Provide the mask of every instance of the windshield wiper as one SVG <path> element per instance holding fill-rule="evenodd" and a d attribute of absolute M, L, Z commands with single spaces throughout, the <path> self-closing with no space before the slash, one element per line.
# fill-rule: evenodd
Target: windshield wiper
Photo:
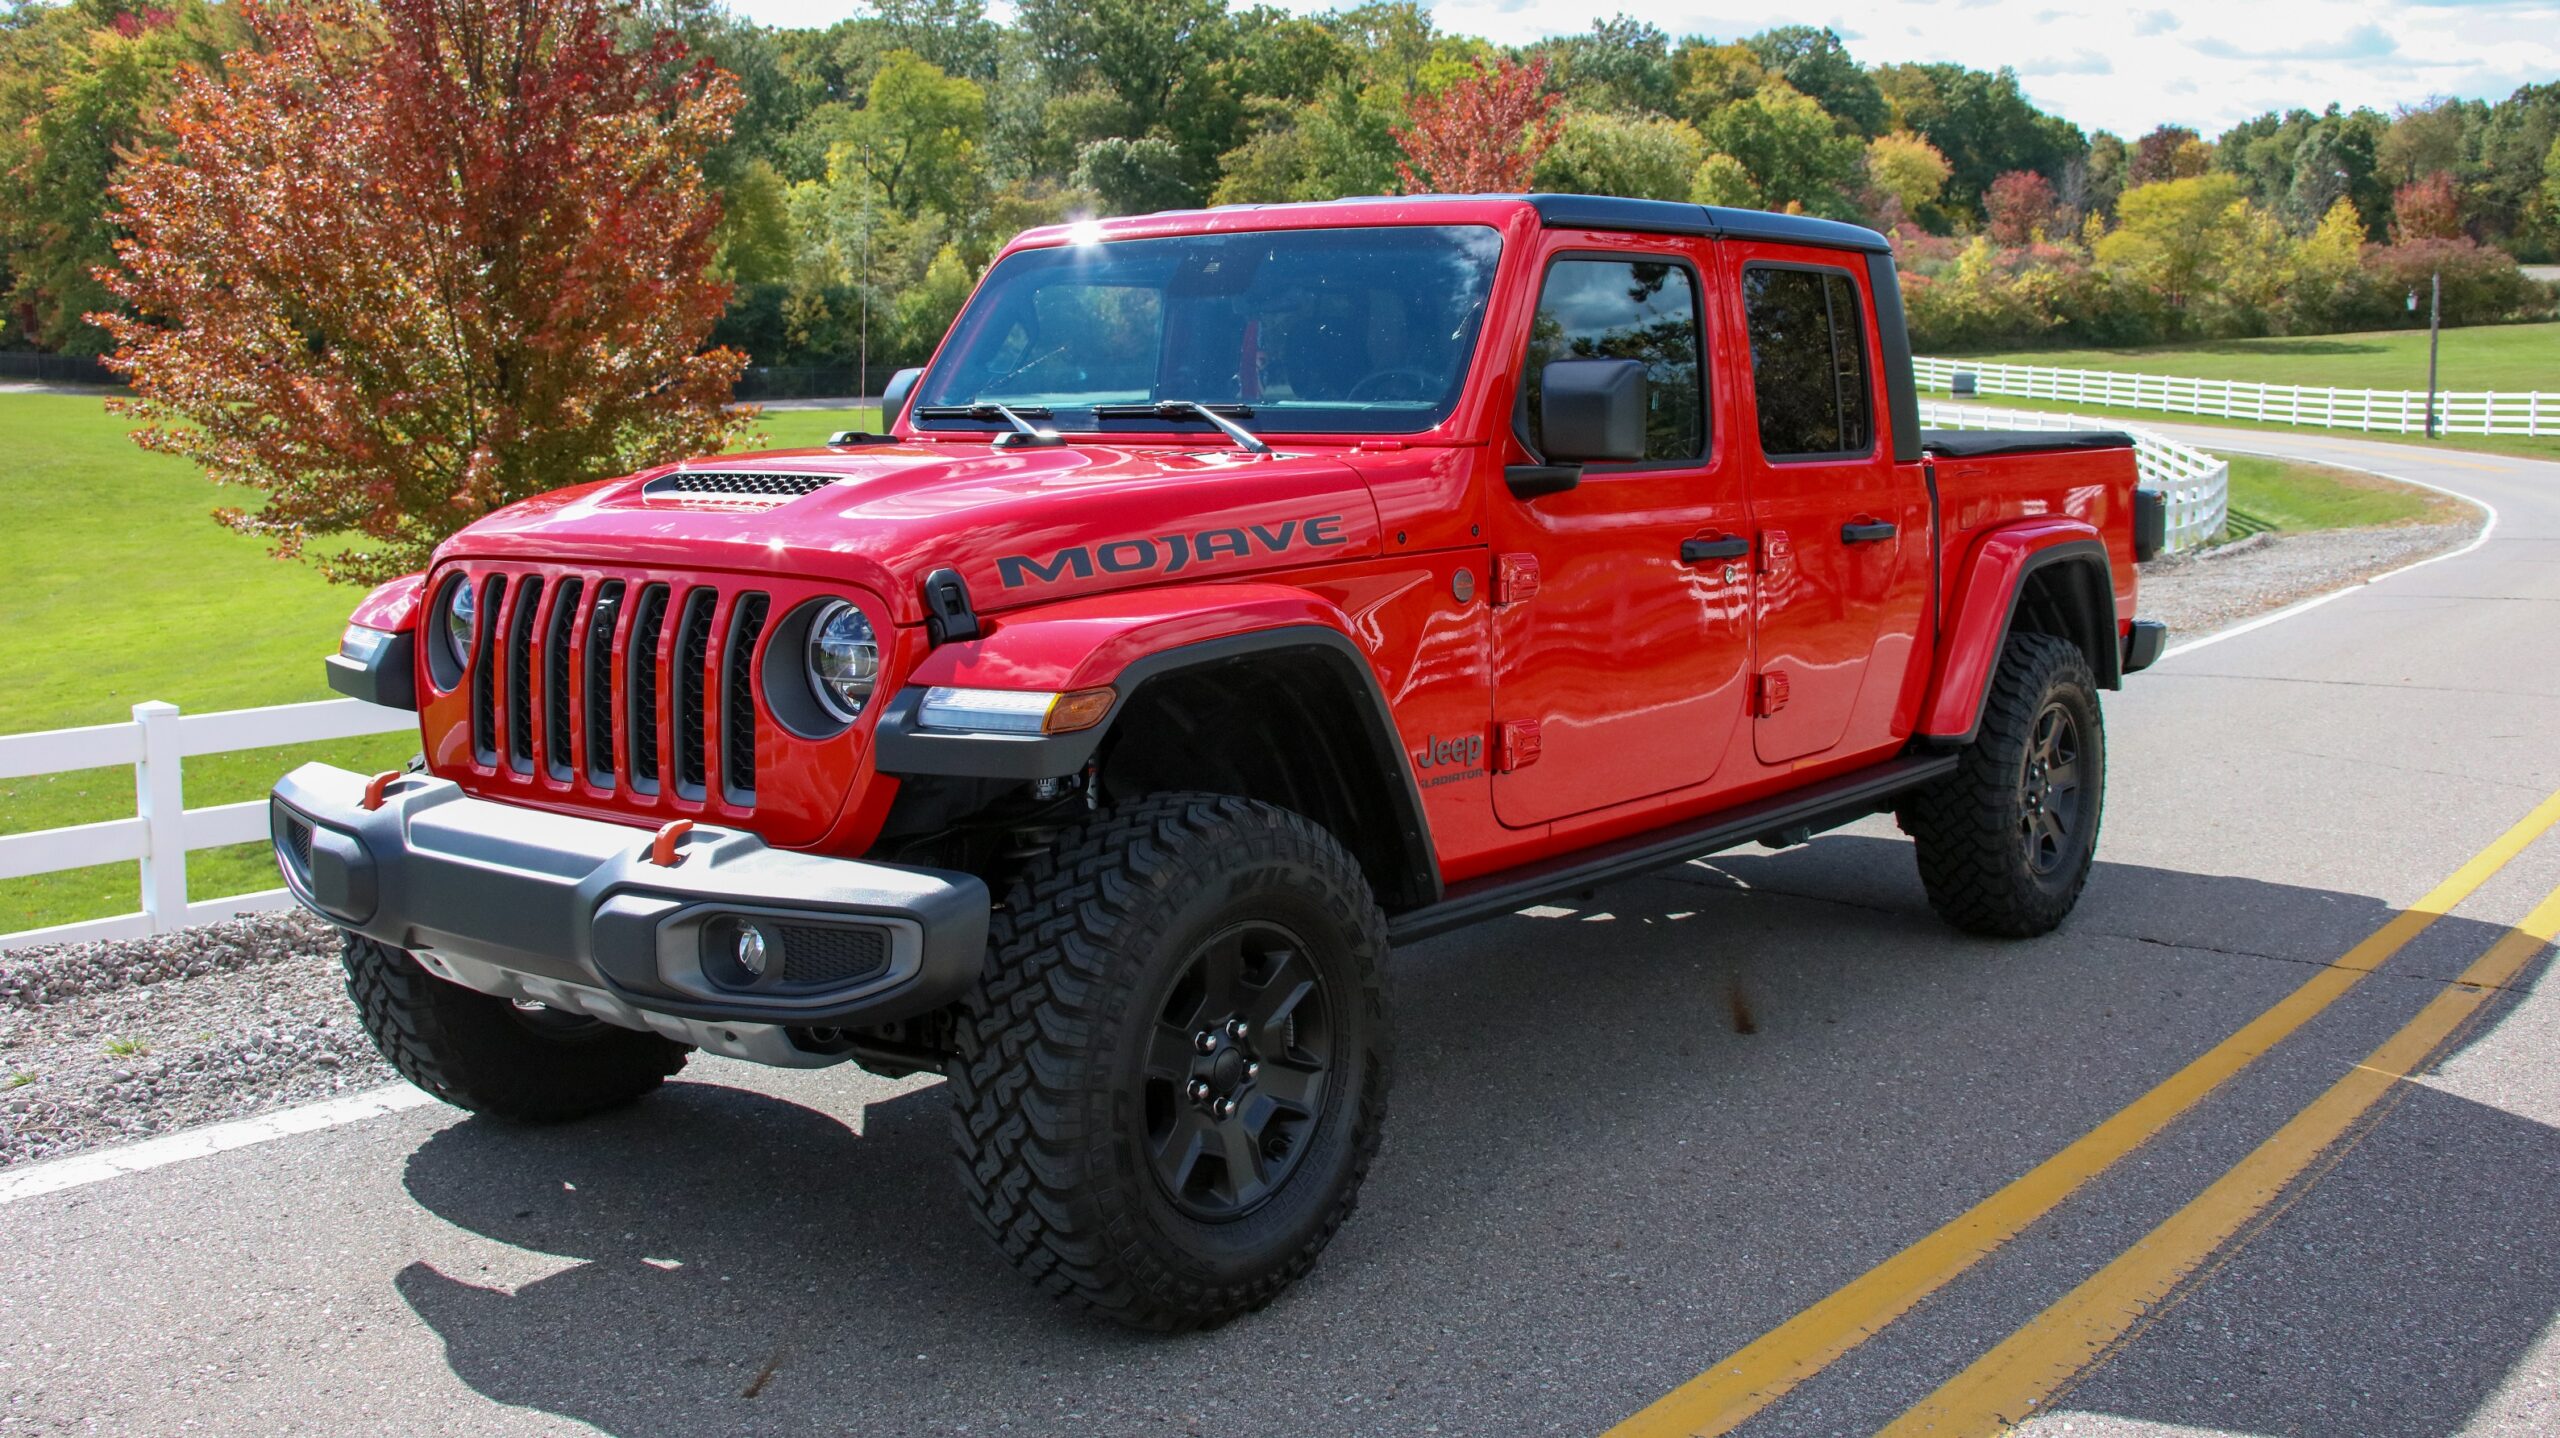
<path fill-rule="evenodd" d="M 1034 427 L 1029 421 L 1031 417 L 1046 419 L 1052 417 L 1052 410 L 1041 406 L 1026 406 L 1019 409 L 992 402 L 980 402 L 966 405 L 920 407 L 913 412 L 918 419 L 972 419 L 984 421 L 1000 420 L 1010 425 L 1015 433 L 997 439 L 997 444 L 1011 446 L 1055 446 L 1064 442 L 1055 430 Z"/>
<path fill-rule="evenodd" d="M 1243 404 L 1210 405 L 1190 400 L 1165 399 L 1146 403 L 1096 405 L 1092 411 L 1097 419 L 1137 418 L 1176 419 L 1195 416 L 1215 426 L 1248 453 L 1267 456 L 1273 452 L 1268 444 L 1227 417 L 1251 418 L 1253 414 L 1251 407 Z"/>

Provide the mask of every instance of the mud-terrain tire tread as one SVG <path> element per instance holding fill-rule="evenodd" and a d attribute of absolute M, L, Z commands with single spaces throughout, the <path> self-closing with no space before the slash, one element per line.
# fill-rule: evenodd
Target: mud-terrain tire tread
<path fill-rule="evenodd" d="M 2049 634 L 2023 633 L 2009 636 L 1987 697 L 1976 737 L 1961 753 L 1957 771 L 1905 797 L 1898 811 L 1899 824 L 1913 837 L 1919 872 L 1930 903 L 1943 920 L 1966 932 L 1992 937 L 2027 938 L 2050 932 L 2069 916 L 2091 872 L 2104 795 L 2104 740 L 2095 676 L 2079 646 Z M 2077 689 L 2084 698 L 2083 741 L 2090 768 L 2085 851 L 2059 887 L 2038 882 L 2024 864 L 2015 827 L 2018 778 L 2037 717 L 2062 689 Z"/>
<path fill-rule="evenodd" d="M 508 1001 L 461 987 L 429 973 L 410 953 L 351 932 L 344 935 L 343 961 L 349 994 L 376 1049 L 404 1079 L 447 1104 L 487 1116 L 529 1123 L 561 1123 L 632 1102 L 657 1088 L 684 1066 L 691 1049 L 658 1035 L 608 1026 L 571 1040 L 550 1038 L 527 1029 L 510 1013 Z"/>
<path fill-rule="evenodd" d="M 1137 1328 L 1168 1333 L 1212 1327 L 1264 1306 L 1309 1269 L 1354 1208 L 1384 1123 L 1390 1047 L 1382 973 L 1387 948 L 1385 921 L 1357 863 L 1320 825 L 1277 807 L 1224 795 L 1169 792 L 1106 808 L 1016 872 L 993 919 L 986 976 L 961 1006 L 948 1073 L 959 1180 L 980 1223 L 1014 1264 L 1050 1295 Z M 1331 1121 L 1353 1123 L 1347 1172 L 1305 1241 L 1247 1282 L 1203 1283 L 1158 1252 L 1122 1182 L 1096 1163 L 1096 1130 L 1108 1141 L 1108 1097 L 1073 1082 L 1095 1064 L 1144 984 L 1144 952 L 1173 918 L 1178 903 L 1238 854 L 1288 862 L 1304 875 L 1301 893 L 1322 898 L 1349 937 L 1359 980 L 1344 1000 L 1366 1008 L 1367 1078 L 1354 1113 L 1336 1109 Z"/>

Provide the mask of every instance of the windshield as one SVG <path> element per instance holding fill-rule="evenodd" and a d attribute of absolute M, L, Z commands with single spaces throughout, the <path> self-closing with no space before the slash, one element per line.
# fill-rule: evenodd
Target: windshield
<path fill-rule="evenodd" d="M 1304 432 L 1405 433 L 1430 428 L 1448 416 L 1465 381 L 1500 249 L 1499 233 L 1481 225 L 1250 232 L 1130 240 L 1019 251 L 999 263 L 956 323 L 951 340 L 920 387 L 913 413 L 926 428 L 1005 428 L 992 410 L 972 417 L 951 407 L 999 405 L 1079 431 L 1209 429 L 1207 420 L 1161 413 L 1093 413 L 1094 409 L 1181 401 L 1210 405 L 1247 428 Z"/>

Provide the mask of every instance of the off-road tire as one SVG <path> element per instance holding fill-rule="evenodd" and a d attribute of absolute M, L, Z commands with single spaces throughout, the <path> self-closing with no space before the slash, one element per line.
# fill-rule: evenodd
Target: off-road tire
<path fill-rule="evenodd" d="M 961 1008 L 949 1072 L 959 1176 L 979 1220 L 1006 1255 L 1047 1293 L 1138 1328 L 1170 1332 L 1214 1326 L 1265 1305 L 1306 1271 L 1351 1212 L 1376 1148 L 1385 1116 L 1389 1039 L 1381 973 L 1388 948 L 1384 919 L 1357 863 L 1327 831 L 1294 813 L 1234 797 L 1174 793 L 1110 807 L 1071 830 L 1014 876 L 994 917 L 987 974 Z M 1214 1223 L 1185 1212 L 1145 1148 L 1151 1119 L 1148 1048 L 1177 985 L 1220 935 L 1257 922 L 1286 926 L 1315 967 L 1334 1064 L 1315 1122 L 1259 1206 Z"/>
<path fill-rule="evenodd" d="M 348 932 L 342 949 L 348 989 L 368 1033 L 385 1060 L 408 1081 L 447 1104 L 493 1117 L 531 1123 L 562 1122 L 626 1104 L 652 1091 L 682 1068 L 691 1049 L 662 1037 L 591 1020 L 582 1023 L 522 1013 L 509 1001 L 461 987 L 431 974 L 409 952 Z"/>
<path fill-rule="evenodd" d="M 1901 826 L 1913 837 L 1921 879 L 1932 906 L 1945 921 L 1972 934 L 2019 938 L 2038 936 L 2056 928 L 2074 908 L 2092 869 L 2104 795 L 2105 743 L 2095 676 L 2078 646 L 2053 636 L 2028 632 L 2008 638 L 1974 741 L 1963 750 L 1956 772 L 1909 796 L 1898 809 Z M 2058 705 L 2076 732 L 2081 804 L 2069 840 L 2048 872 L 2038 872 L 2022 832 L 2031 819 L 2029 782 L 2039 720 Z"/>

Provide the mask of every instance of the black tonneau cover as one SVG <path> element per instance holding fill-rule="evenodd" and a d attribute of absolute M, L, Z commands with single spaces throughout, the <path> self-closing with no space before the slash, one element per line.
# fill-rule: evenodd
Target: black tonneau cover
<path fill-rule="evenodd" d="M 1930 456 L 1949 458 L 1979 458 L 2045 452 L 2071 452 L 2134 447 L 2134 439 L 2118 431 L 1971 430 L 1926 429 L 1921 432 L 1922 447 Z"/>

